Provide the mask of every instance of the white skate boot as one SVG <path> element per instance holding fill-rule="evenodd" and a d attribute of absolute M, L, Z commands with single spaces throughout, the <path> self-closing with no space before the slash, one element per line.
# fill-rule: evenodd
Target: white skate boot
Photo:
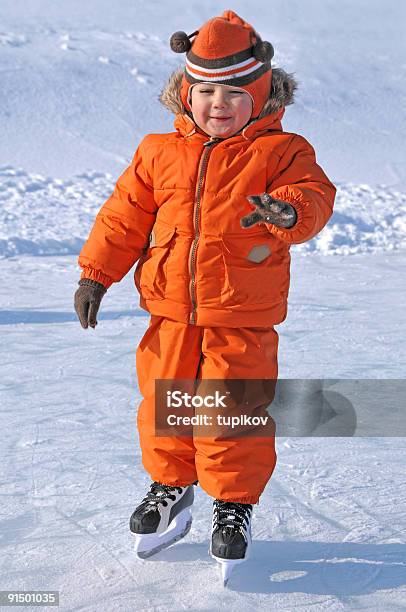
<path fill-rule="evenodd" d="M 194 500 L 193 484 L 184 487 L 164 485 L 154 481 L 150 486 L 150 490 L 133 513 L 130 519 L 130 531 L 135 534 L 135 551 L 138 557 L 144 559 L 153 555 L 181 539 L 189 532 L 192 522 L 191 507 Z"/>

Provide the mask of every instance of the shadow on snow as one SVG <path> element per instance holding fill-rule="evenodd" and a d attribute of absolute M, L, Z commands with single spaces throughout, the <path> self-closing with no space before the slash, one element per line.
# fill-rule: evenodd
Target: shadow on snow
<path fill-rule="evenodd" d="M 79 322 L 75 312 L 62 312 L 56 311 L 38 310 L 31 308 L 23 308 L 11 310 L 0 310 L 0 325 L 27 324 L 48 324 L 72 322 Z M 133 310 L 119 310 L 105 311 L 98 314 L 98 320 L 112 320 L 131 317 L 148 317 L 147 313 L 138 308 Z"/>
<path fill-rule="evenodd" d="M 326 595 L 347 596 L 368 594 L 384 589 L 393 589 L 406 585 L 406 544 L 376 544 L 341 542 L 337 543 L 294 541 L 257 541 L 254 544 L 252 555 L 246 563 L 236 567 L 230 580 L 228 588 L 235 591 L 255 593 L 302 593 Z M 156 555 L 154 561 L 183 562 L 210 559 L 205 545 L 181 543 Z"/>

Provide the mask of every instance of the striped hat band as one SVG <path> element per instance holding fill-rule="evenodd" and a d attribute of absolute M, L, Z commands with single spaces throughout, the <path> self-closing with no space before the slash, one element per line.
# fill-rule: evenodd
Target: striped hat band
<path fill-rule="evenodd" d="M 246 85 L 256 80 L 271 68 L 270 62 L 264 63 L 252 56 L 252 47 L 230 56 L 210 60 L 198 57 L 191 51 L 188 52 L 186 58 L 185 74 L 186 80 L 190 83 L 197 83 L 201 81 L 208 82 L 228 84 L 238 86 Z"/>

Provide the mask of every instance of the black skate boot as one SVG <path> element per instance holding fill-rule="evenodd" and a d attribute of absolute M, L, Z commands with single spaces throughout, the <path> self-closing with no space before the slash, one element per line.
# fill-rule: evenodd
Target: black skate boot
<path fill-rule="evenodd" d="M 181 539 L 189 532 L 192 522 L 191 508 L 194 498 L 193 485 L 183 487 L 164 485 L 154 481 L 150 486 L 150 490 L 133 513 L 130 519 L 130 529 L 135 535 L 135 551 L 138 557 L 147 558 Z"/>
<path fill-rule="evenodd" d="M 212 534 L 210 552 L 213 558 L 221 564 L 223 583 L 225 587 L 235 565 L 244 562 L 249 556 L 252 542 L 251 533 L 251 525 L 252 505 L 239 503 L 221 501 L 216 499 L 213 504 L 213 517 Z"/>

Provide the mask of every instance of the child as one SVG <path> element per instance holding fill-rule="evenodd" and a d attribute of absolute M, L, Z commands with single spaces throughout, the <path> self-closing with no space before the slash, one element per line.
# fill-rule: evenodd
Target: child
<path fill-rule="evenodd" d="M 130 529 L 137 534 L 138 555 L 144 558 L 184 536 L 190 528 L 193 485 L 198 483 L 214 500 L 211 554 L 228 566 L 247 558 L 251 541 L 251 513 L 271 475 L 276 461 L 274 439 L 264 436 L 234 438 L 157 436 L 155 429 L 155 379 L 277 379 L 278 336 L 274 327 L 286 318 L 289 281 L 290 245 L 307 241 L 320 232 L 332 214 L 336 189 L 316 162 L 314 149 L 302 136 L 282 131 L 281 121 L 286 105 L 291 104 L 296 84 L 291 75 L 271 67 L 272 44 L 262 41 L 256 30 L 229 9 L 220 17 L 213 18 L 190 36 L 178 31 L 171 38 L 171 48 L 176 52 L 186 52 L 186 67 L 173 73 L 160 101 L 176 114 L 175 132 L 147 135 L 139 145 L 132 162 L 118 180 L 114 192 L 101 209 L 78 261 L 83 270 L 74 303 L 83 328 L 97 326 L 96 315 L 103 295 L 113 282 L 119 282 L 138 259 L 135 281 L 141 297 L 140 303 L 151 315 L 150 324 L 137 350 L 137 370 L 142 401 L 137 415 L 143 464 L 153 481 L 149 492 L 131 516 Z"/>

